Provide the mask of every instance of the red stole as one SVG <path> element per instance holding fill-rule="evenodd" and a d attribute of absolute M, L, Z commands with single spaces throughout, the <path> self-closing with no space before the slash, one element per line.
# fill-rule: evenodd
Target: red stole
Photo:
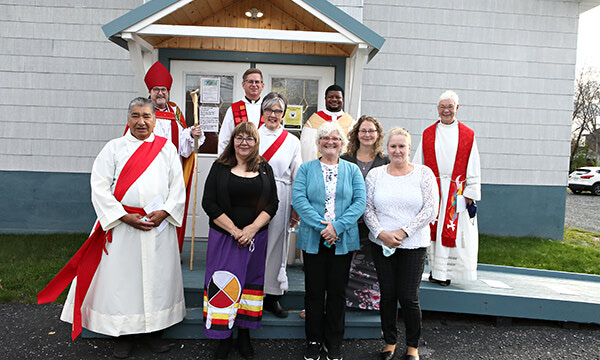
<path fill-rule="evenodd" d="M 268 162 L 281 146 L 285 140 L 288 134 L 288 131 L 284 129 L 282 132 L 270 147 L 266 150 L 262 156 Z"/>
<path fill-rule="evenodd" d="M 448 247 L 456 247 L 456 238 L 457 226 L 456 221 L 458 217 L 456 213 L 457 199 L 457 195 L 462 195 L 463 185 L 466 179 L 467 166 L 474 140 L 474 131 L 458 121 L 458 145 L 447 199 L 445 213 L 443 228 L 441 236 L 442 240 L 442 245 Z M 435 151 L 435 135 L 438 121 L 423 131 L 423 156 L 424 164 L 430 168 L 436 177 L 440 194 L 440 204 L 441 202 L 441 185 L 440 176 Z M 437 220 L 430 224 L 431 236 L 432 241 L 436 241 L 437 227 Z"/>
<path fill-rule="evenodd" d="M 185 233 L 191 188 L 195 158 L 195 156 L 190 156 L 187 158 L 181 158 L 182 162 L 185 187 L 186 187 L 186 198 L 184 214 L 182 225 L 183 226 L 177 227 L 178 241 L 180 254 L 182 251 Z M 155 110 L 155 117 L 158 119 L 171 120 L 171 139 L 176 148 L 179 154 L 179 133 L 178 124 L 187 129 L 187 125 L 183 116 L 179 108 L 173 102 L 167 102 L 167 111 Z M 126 133 L 129 128 L 127 126 L 124 133 Z"/>
<path fill-rule="evenodd" d="M 72 332 L 72 340 L 75 340 L 82 330 L 81 307 L 101 259 L 103 250 L 108 254 L 104 243 L 112 241 L 111 230 L 105 232 L 97 221 L 96 227 L 90 236 L 72 258 L 48 284 L 43 290 L 38 293 L 38 304 L 42 304 L 55 301 L 65 288 L 77 277 Z M 133 153 L 124 166 L 115 186 L 114 196 L 119 202 L 131 186 L 145 171 L 160 152 L 167 140 L 166 138 L 155 136 L 155 140 L 151 142 L 145 142 Z M 142 208 L 123 206 L 128 213 L 146 214 Z"/>
<path fill-rule="evenodd" d="M 234 128 L 242 122 L 247 122 L 248 120 L 247 112 L 246 108 L 246 104 L 243 100 L 239 100 L 241 101 L 236 102 L 231 105 L 234 122 Z M 260 128 L 263 125 L 264 121 L 261 116 L 258 127 Z"/>
<path fill-rule="evenodd" d="M 324 119 L 325 121 L 330 122 L 332 121 L 332 117 L 324 112 L 325 111 L 316 111 L 317 115 Z"/>

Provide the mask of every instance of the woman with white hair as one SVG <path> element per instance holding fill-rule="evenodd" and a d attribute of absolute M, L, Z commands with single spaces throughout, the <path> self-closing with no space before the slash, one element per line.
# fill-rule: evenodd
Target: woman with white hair
<path fill-rule="evenodd" d="M 348 280 L 352 251 L 359 249 L 359 234 L 357 222 L 365 210 L 366 199 L 364 181 L 358 166 L 340 158 L 341 151 L 347 145 L 347 140 L 341 127 L 335 123 L 326 123 L 319 128 L 316 141 L 318 149 L 322 156 L 318 159 L 303 163 L 298 170 L 292 192 L 293 206 L 300 218 L 297 247 L 303 250 L 305 274 L 305 296 L 306 318 L 305 328 L 307 344 L 303 359 L 312 360 L 319 360 L 321 348 L 325 349 L 328 359 L 342 359 L 341 347 L 344 333 L 345 311 L 345 290 Z"/>

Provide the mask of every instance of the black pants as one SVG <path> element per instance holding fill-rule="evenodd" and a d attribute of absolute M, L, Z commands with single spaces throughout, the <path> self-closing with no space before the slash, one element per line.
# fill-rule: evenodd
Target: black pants
<path fill-rule="evenodd" d="M 311 341 L 321 343 L 325 341 L 328 345 L 340 346 L 342 342 L 345 324 L 345 289 L 348 283 L 349 271 L 352 256 L 351 252 L 344 255 L 335 255 L 335 245 L 328 248 L 323 245 L 325 239 L 321 238 L 318 254 L 309 254 L 303 251 L 305 278 L 305 306 L 306 310 L 305 329 L 307 341 Z"/>
<path fill-rule="evenodd" d="M 386 344 L 393 345 L 397 343 L 397 323 L 398 303 L 400 301 L 406 332 L 406 345 L 417 348 L 421 334 L 421 311 L 419 303 L 419 289 L 424 268 L 426 253 L 426 248 L 410 249 L 396 249 L 395 253 L 389 257 L 384 257 L 381 246 L 371 242 L 373 257 L 376 267 L 381 294 L 380 307 L 381 324 Z"/>

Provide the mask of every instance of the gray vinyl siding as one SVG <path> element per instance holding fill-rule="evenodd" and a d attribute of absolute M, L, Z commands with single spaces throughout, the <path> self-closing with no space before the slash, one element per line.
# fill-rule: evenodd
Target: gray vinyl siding
<path fill-rule="evenodd" d="M 62 0 L 0 0 L 0 108 L 0 169 L 14 171 L 39 171 L 85 173 L 89 172 L 94 158 L 107 141 L 122 134 L 126 120 L 127 102 L 136 95 L 132 65 L 127 51 L 108 41 L 101 30 L 102 25 L 142 4 L 143 0 L 104 0 L 100 1 Z"/>
<path fill-rule="evenodd" d="M 368 64 L 364 74 L 362 92 L 362 113 L 376 115 L 383 123 L 384 127 L 403 126 L 413 135 L 413 153 L 420 141 L 422 130 L 437 119 L 436 101 L 445 89 L 455 89 L 461 100 L 457 117 L 475 130 L 481 157 L 483 183 L 566 186 L 568 166 L 579 9 L 578 2 L 537 0 L 524 1 L 464 0 L 437 1 L 405 0 L 400 3 L 394 0 L 364 0 L 364 23 L 385 38 L 386 42 L 378 55 Z"/>

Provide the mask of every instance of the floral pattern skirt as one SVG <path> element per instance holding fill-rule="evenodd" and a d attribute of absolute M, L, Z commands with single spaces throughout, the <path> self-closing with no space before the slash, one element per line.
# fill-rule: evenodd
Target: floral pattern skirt
<path fill-rule="evenodd" d="M 346 303 L 347 307 L 369 310 L 379 310 L 380 302 L 380 292 L 374 263 L 371 251 L 370 241 L 368 238 L 369 230 L 361 218 L 358 223 L 359 227 L 360 243 L 360 249 L 354 252 L 350 269 L 348 285 L 346 289 Z"/>

